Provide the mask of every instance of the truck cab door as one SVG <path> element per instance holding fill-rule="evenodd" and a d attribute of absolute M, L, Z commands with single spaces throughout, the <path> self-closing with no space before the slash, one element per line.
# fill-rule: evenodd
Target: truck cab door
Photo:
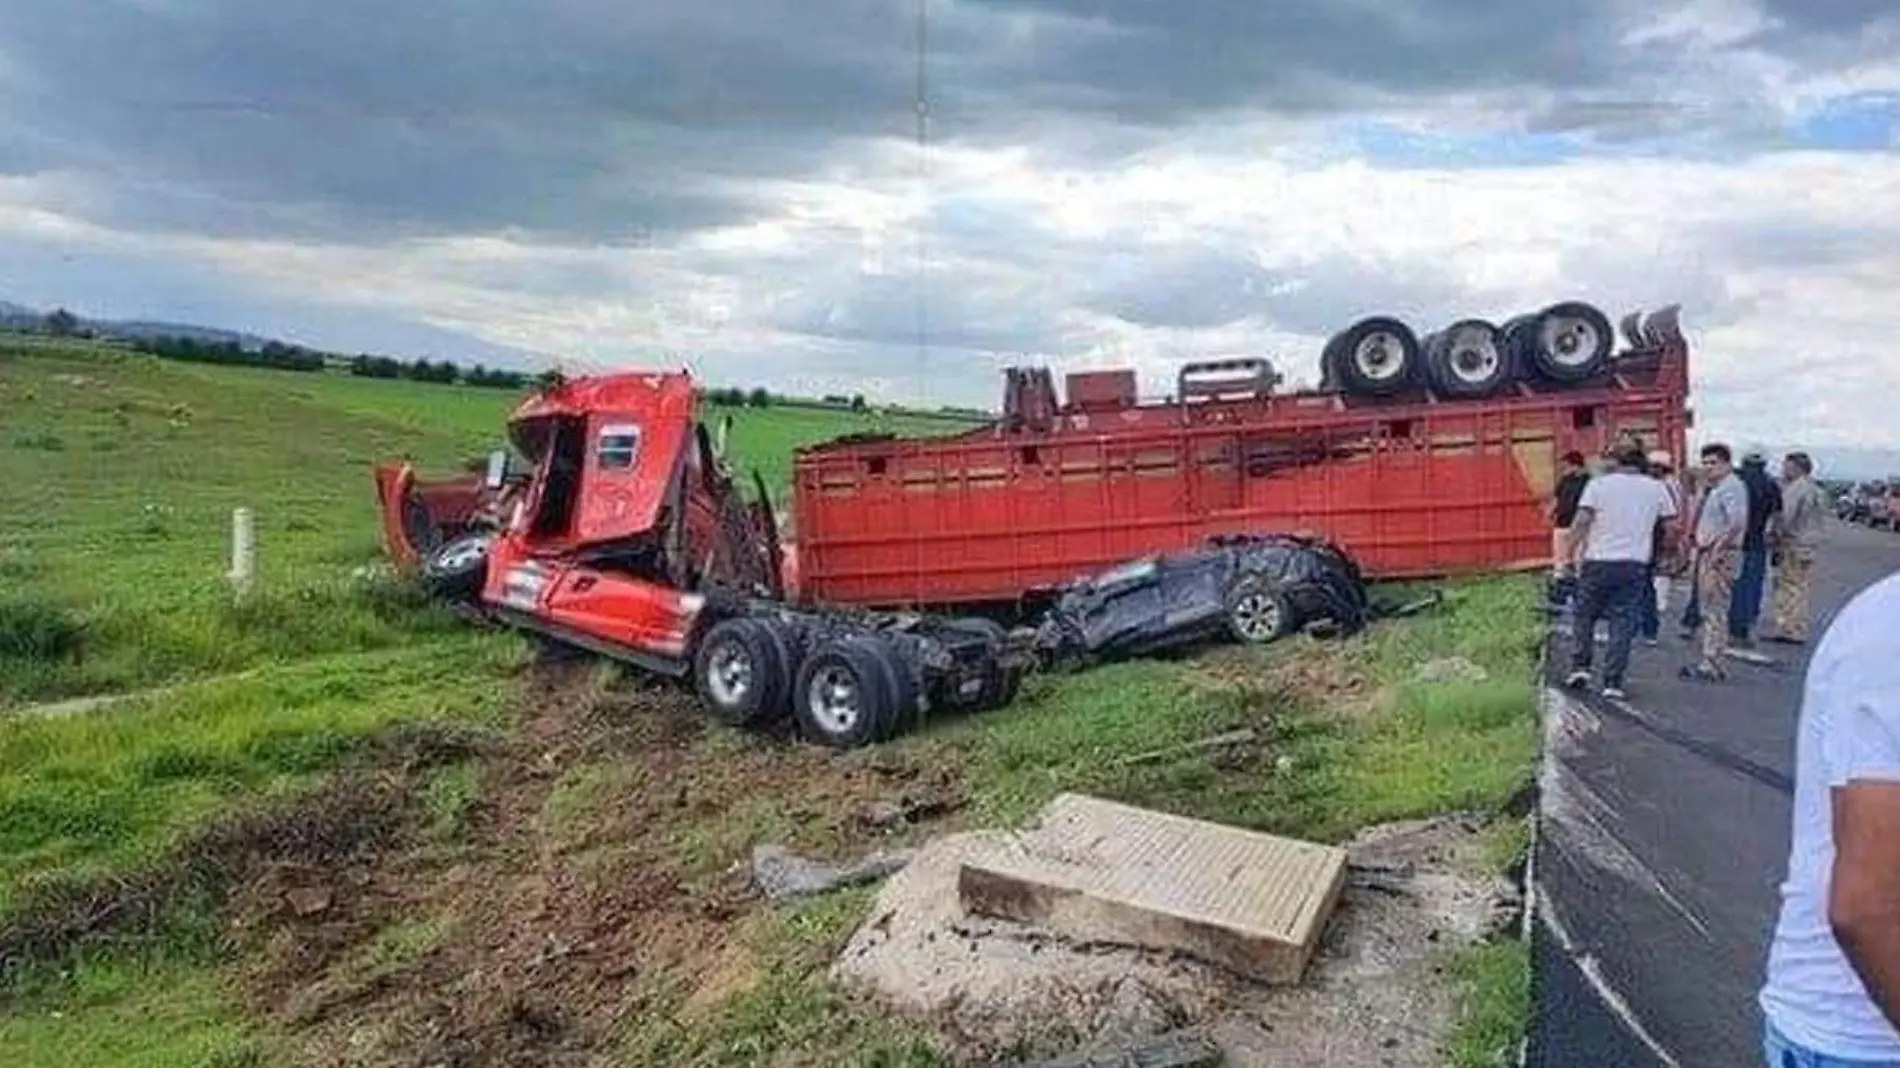
<path fill-rule="evenodd" d="M 581 545 L 594 547 L 632 541 L 662 532 L 657 529 L 680 474 L 684 426 L 642 420 L 644 413 L 608 412 L 588 416 L 588 439 L 582 479 L 582 490 L 574 527 L 575 538 Z"/>

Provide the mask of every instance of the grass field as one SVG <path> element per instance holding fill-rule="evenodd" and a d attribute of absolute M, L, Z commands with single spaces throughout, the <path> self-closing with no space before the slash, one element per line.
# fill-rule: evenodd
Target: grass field
<path fill-rule="evenodd" d="M 845 805 L 884 787 L 870 762 L 699 724 L 686 701 L 589 667 L 582 682 L 552 687 L 522 641 L 468 629 L 397 583 L 354 573 L 378 557 L 368 464 L 394 454 L 444 469 L 490 447 L 510 400 L 489 390 L 163 363 L 102 347 L 17 346 L 0 337 L 0 480 L 24 491 L 0 496 L 0 704 L 160 688 L 92 715 L 0 719 L 0 1050 L 21 1067 L 407 1063 L 403 1036 L 437 1024 L 401 992 L 427 992 L 504 1064 L 518 1003 L 487 1004 L 467 975 L 560 991 L 578 1018 L 616 1021 L 596 1035 L 608 1064 L 943 1064 L 929 1031 L 863 1006 L 824 979 L 824 966 L 869 904 L 865 890 L 775 908 L 728 897 L 732 868 L 758 840 L 841 853 L 868 845 Z M 1339 841 L 1369 823 L 1454 810 L 1496 812 L 1526 784 L 1537 741 L 1532 708 L 1533 587 L 1496 580 L 1453 588 L 1443 609 L 1341 642 L 1295 642 L 1034 679 L 1015 707 L 976 719 L 945 721 L 879 750 L 878 760 L 946 776 L 967 800 L 953 827 L 1019 823 L 1060 790 L 1079 790 L 1269 830 Z M 1446 959 L 1465 987 L 1464 1017 L 1445 1054 L 1459 1068 L 1506 1063 L 1529 999 L 1523 947 L 1504 942 Z M 739 412 L 733 451 L 779 485 L 790 446 L 867 426 L 846 413 L 789 407 Z M 582 965 L 538 973 L 505 946 L 517 926 L 547 945 L 625 940 L 641 967 L 602 978 Z M 235 605 L 220 581 L 229 508 L 257 509 L 262 569 L 258 595 Z M 258 889 L 330 869 L 354 873 L 316 927 L 265 909 Z M 1263 752 L 1239 764 L 1193 755 L 1117 768 L 1121 758 L 1244 726 L 1261 734 Z M 1456 655 L 1484 668 L 1483 682 L 1423 682 L 1420 665 Z M 1522 849 L 1521 824 L 1498 821 L 1498 865 Z M 309 1005 L 346 1005 L 350 1058 L 337 1054 L 336 1019 Z M 943 432 L 946 422 L 927 418 L 892 429 Z"/>

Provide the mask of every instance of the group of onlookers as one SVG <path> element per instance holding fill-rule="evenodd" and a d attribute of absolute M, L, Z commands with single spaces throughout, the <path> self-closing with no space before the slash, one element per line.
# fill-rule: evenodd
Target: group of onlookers
<path fill-rule="evenodd" d="M 1808 640 L 1808 581 L 1827 505 L 1806 453 L 1790 452 L 1783 459 L 1779 481 L 1768 474 L 1761 450 L 1748 451 L 1738 468 L 1727 445 L 1710 443 L 1699 451 L 1700 465 L 1679 478 L 1671 455 L 1627 440 L 1611 449 L 1594 470 L 1581 453 L 1566 454 L 1552 503 L 1553 549 L 1559 600 L 1574 607 L 1574 650 L 1569 685 L 1590 684 L 1597 623 L 1608 622 L 1608 641 L 1602 687 L 1607 696 L 1622 697 L 1631 644 L 1639 634 L 1648 645 L 1657 645 L 1675 581 L 1687 579 L 1690 596 L 1681 620 L 1685 640 L 1701 633 L 1696 657 L 1680 671 L 1689 680 L 1718 680 L 1726 677 L 1725 658 L 1730 647 L 1753 644 L 1771 572 L 1775 580 L 1768 640 L 1799 644 Z"/>
<path fill-rule="evenodd" d="M 1900 627 L 1900 572 L 1854 596 L 1834 617 L 1806 666 L 1797 731 L 1789 859 L 1759 1002 L 1763 1015 L 1763 1061 L 1771 1068 L 1900 1068 Z M 1589 685 L 1598 620 L 1610 621 L 1603 694 L 1620 699 L 1634 633 L 1657 640 L 1672 578 L 1688 577 L 1691 593 L 1683 618 L 1685 638 L 1701 631 L 1694 658 L 1680 673 L 1696 681 L 1722 679 L 1730 645 L 1751 642 L 1772 580 L 1769 639 L 1801 645 L 1810 635 L 1809 585 L 1828 507 L 1807 454 L 1792 451 L 1783 458 L 1779 480 L 1769 476 L 1762 452 L 1751 449 L 1736 467 L 1726 445 L 1705 445 L 1690 477 L 1678 479 L 1668 456 L 1623 443 L 1592 473 L 1581 455 L 1570 454 L 1553 502 L 1559 582 L 1575 605 L 1570 686 Z"/>

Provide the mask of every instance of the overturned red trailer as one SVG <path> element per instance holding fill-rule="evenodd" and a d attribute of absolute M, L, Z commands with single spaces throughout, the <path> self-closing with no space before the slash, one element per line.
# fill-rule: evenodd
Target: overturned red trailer
<path fill-rule="evenodd" d="M 989 425 L 944 438 L 848 439 L 796 451 L 792 506 L 801 592 L 817 602 L 886 606 L 1020 601 L 1117 562 L 1198 545 L 1211 536 L 1271 531 L 1317 533 L 1347 548 L 1374 579 L 1540 568 L 1550 561 L 1548 505 L 1563 453 L 1596 455 L 1622 436 L 1682 456 L 1690 423 L 1688 349 L 1673 307 L 1622 320 L 1623 350 L 1615 353 L 1607 322 L 1582 324 L 1583 350 L 1575 346 L 1576 321 L 1552 314 L 1513 321 L 1474 350 L 1464 350 L 1460 325 L 1411 345 L 1415 359 L 1389 360 L 1379 329 L 1337 337 L 1326 352 L 1327 388 L 1278 393 L 1279 377 L 1263 359 L 1188 364 L 1167 400 L 1142 403 L 1131 371 L 1071 373 L 1062 399 L 1047 369 L 1011 369 L 1002 417 Z"/>

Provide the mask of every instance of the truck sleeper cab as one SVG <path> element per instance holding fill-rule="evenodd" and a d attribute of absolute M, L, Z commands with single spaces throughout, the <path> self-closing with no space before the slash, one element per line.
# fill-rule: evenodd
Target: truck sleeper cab
<path fill-rule="evenodd" d="M 1009 666 L 1003 633 L 991 623 L 795 609 L 783 602 L 788 568 L 762 485 L 756 503 L 745 502 L 695 411 L 692 382 L 684 373 L 614 376 L 562 384 L 528 399 L 510 419 L 510 438 L 527 471 L 512 476 L 506 453 L 493 457 L 480 484 L 419 485 L 408 467 L 379 469 L 377 481 L 393 558 L 416 558 L 429 585 L 505 624 L 671 677 L 691 680 L 708 710 L 722 721 L 744 726 L 790 715 L 812 739 L 841 748 L 886 739 L 934 709 L 991 707 L 1011 700 L 1021 669 Z M 420 540 L 409 536 L 431 499 L 447 502 L 441 525 L 459 525 L 459 535 L 443 542 L 439 528 Z M 488 523 L 474 523 L 467 499 L 484 494 L 507 505 L 487 508 Z"/>

